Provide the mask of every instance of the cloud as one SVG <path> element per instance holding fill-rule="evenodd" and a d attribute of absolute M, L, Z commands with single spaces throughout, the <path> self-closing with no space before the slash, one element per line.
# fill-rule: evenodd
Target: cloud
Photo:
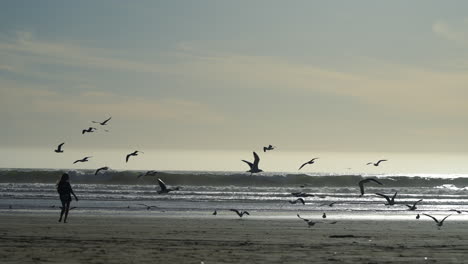
<path fill-rule="evenodd" d="M 450 22 L 440 20 L 433 23 L 432 28 L 433 33 L 442 38 L 459 43 L 464 44 L 468 44 L 468 19 L 463 19 L 465 20 L 449 23 Z"/>

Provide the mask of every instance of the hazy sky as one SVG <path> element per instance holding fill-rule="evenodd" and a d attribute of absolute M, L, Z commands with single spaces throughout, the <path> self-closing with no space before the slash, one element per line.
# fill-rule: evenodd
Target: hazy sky
<path fill-rule="evenodd" d="M 68 148 L 117 149 L 231 150 L 246 151 L 249 160 L 252 151 L 270 143 L 285 151 L 327 151 L 466 152 L 468 146 L 468 1 L 219 1 L 15 1 L 3 1 L 0 5 L 0 149 L 50 149 L 65 140 Z M 90 126 L 92 120 L 103 120 L 112 115 L 107 132 L 99 131 L 95 134 L 81 135 L 81 130 Z"/>

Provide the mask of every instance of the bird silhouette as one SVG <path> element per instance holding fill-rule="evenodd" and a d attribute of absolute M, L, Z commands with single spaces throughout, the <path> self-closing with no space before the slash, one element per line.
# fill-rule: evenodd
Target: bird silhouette
<path fill-rule="evenodd" d="M 143 173 L 137 176 L 137 179 L 141 177 L 148 176 L 155 176 L 158 172 L 153 170 L 149 170 L 151 171 L 147 171 L 146 173 Z"/>
<path fill-rule="evenodd" d="M 136 150 L 135 151 L 126 155 L 126 163 L 128 162 L 130 157 L 133 156 L 138 156 L 138 153 L 143 153 L 143 152 Z"/>
<path fill-rule="evenodd" d="M 230 211 L 235 212 L 241 219 L 246 213 L 246 215 L 250 215 L 249 212 L 248 212 L 244 210 L 245 211 L 240 211 L 236 209 L 230 209 Z"/>
<path fill-rule="evenodd" d="M 301 202 L 304 206 L 305 204 L 305 200 L 302 198 L 298 198 L 298 199 L 291 201 L 287 201 L 291 204 L 295 204 L 299 202 Z"/>
<path fill-rule="evenodd" d="M 250 168 L 250 170 L 248 171 L 246 171 L 252 173 L 250 174 L 262 172 L 264 170 L 259 169 L 258 166 L 260 159 L 258 155 L 254 152 L 253 151 L 254 158 L 254 162 L 252 163 L 248 161 L 244 160 L 241 160 L 244 162 L 248 164 Z"/>
<path fill-rule="evenodd" d="M 384 205 L 391 205 L 391 206 L 395 205 L 395 201 L 394 201 L 396 196 L 398 192 L 395 192 L 395 193 L 392 197 L 391 199 L 389 196 L 383 194 L 377 193 L 375 193 L 375 194 L 380 196 L 386 199 L 387 201 L 388 202 Z"/>
<path fill-rule="evenodd" d="M 93 157 L 92 156 L 89 156 L 85 157 L 81 159 L 74 161 L 73 164 L 80 162 L 87 162 L 89 158 Z"/>
<path fill-rule="evenodd" d="M 96 129 L 97 131 L 97 128 L 91 127 L 87 128 L 89 129 L 84 129 L 82 130 L 82 134 L 89 133 L 91 133 L 95 131 Z"/>
<path fill-rule="evenodd" d="M 410 211 L 413 211 L 417 209 L 416 205 L 420 202 L 424 200 L 422 199 L 419 200 L 413 203 L 413 205 L 410 205 L 406 204 L 406 205 Z"/>
<path fill-rule="evenodd" d="M 295 192 L 293 193 L 290 194 L 296 197 L 314 197 L 315 195 L 303 192 Z"/>
<path fill-rule="evenodd" d="M 266 152 L 268 149 L 268 151 L 276 149 L 275 148 L 275 147 L 271 145 L 270 145 L 266 147 L 263 147 L 264 152 Z"/>
<path fill-rule="evenodd" d="M 336 204 L 339 202 L 332 202 L 330 203 L 326 203 L 319 205 L 322 206 L 326 206 L 333 207 L 335 203 Z"/>
<path fill-rule="evenodd" d="M 304 163 L 300 166 L 298 170 L 302 169 L 305 165 L 312 164 L 313 164 L 316 162 L 314 161 L 320 158 L 314 158 L 309 161 Z"/>
<path fill-rule="evenodd" d="M 158 194 L 162 194 L 172 192 L 170 191 L 175 191 L 180 189 L 181 188 L 177 187 L 173 189 L 167 188 L 166 184 L 160 179 L 158 178 L 157 180 L 160 187 L 160 191 L 159 189 Z"/>
<path fill-rule="evenodd" d="M 365 165 L 371 165 L 371 164 L 375 166 L 379 166 L 380 163 L 388 160 L 380 160 L 375 163 L 371 162 L 370 162 Z"/>
<path fill-rule="evenodd" d="M 317 223 L 319 222 L 315 222 L 309 219 L 303 218 L 298 214 L 297 213 L 297 217 L 300 219 L 301 219 L 307 223 L 309 228 L 312 226 L 313 226 Z"/>
<path fill-rule="evenodd" d="M 451 214 L 446 216 L 440 221 L 434 217 L 430 215 L 426 214 L 422 214 L 431 218 L 435 221 L 438 228 L 440 229 L 442 226 L 445 220 L 450 216 L 451 216 Z"/>
<path fill-rule="evenodd" d="M 95 175 L 97 175 L 100 171 L 104 170 L 108 170 L 110 168 L 106 166 L 104 167 L 99 168 L 95 171 Z"/>
<path fill-rule="evenodd" d="M 113 117 L 109 117 L 109 118 L 103 121 L 104 122 L 92 121 L 93 123 L 97 123 L 103 126 L 108 124 L 106 123 Z"/>
<path fill-rule="evenodd" d="M 364 189 L 364 184 L 368 182 L 374 182 L 378 184 L 383 185 L 382 183 L 375 179 L 371 178 L 366 178 L 362 180 L 358 182 L 358 184 L 360 188 L 361 195 L 359 196 L 363 196 L 365 194 Z"/>
<path fill-rule="evenodd" d="M 62 150 L 62 146 L 66 143 L 64 142 L 60 144 L 59 144 L 57 148 L 58 149 L 53 150 L 57 153 L 62 153 L 65 151 Z"/>
<path fill-rule="evenodd" d="M 157 206 L 142 204 L 136 204 L 139 205 L 146 207 L 147 210 L 149 210 L 153 208 L 159 208 Z"/>

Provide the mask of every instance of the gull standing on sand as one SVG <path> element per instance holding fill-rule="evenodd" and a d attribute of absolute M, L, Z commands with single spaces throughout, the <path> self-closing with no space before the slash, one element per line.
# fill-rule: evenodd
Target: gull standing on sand
<path fill-rule="evenodd" d="M 417 204 L 422 201 L 424 200 L 422 199 L 419 200 L 415 202 L 414 202 L 412 206 L 407 204 L 406 205 L 410 211 L 413 211 L 417 209 L 416 204 Z"/>
<path fill-rule="evenodd" d="M 300 166 L 298 170 L 299 170 L 305 166 L 305 165 L 309 164 L 313 164 L 316 162 L 314 161 L 320 158 L 314 158 L 309 161 L 304 163 Z"/>
<path fill-rule="evenodd" d="M 104 122 L 92 121 L 92 123 L 97 123 L 103 126 L 108 124 L 106 123 L 113 117 L 109 117 L 109 118 L 103 121 Z"/>
<path fill-rule="evenodd" d="M 444 221 L 450 216 L 451 216 L 451 214 L 446 216 L 440 221 L 434 217 L 430 215 L 426 214 L 422 214 L 431 218 L 435 221 L 438 228 L 440 229 L 442 226 Z"/>
<path fill-rule="evenodd" d="M 264 171 L 260 169 L 259 170 L 258 166 L 260 159 L 258 155 L 254 152 L 253 151 L 254 158 L 254 162 L 252 163 L 248 161 L 244 160 L 242 160 L 242 161 L 248 164 L 250 168 L 250 170 L 248 171 L 246 171 L 252 173 L 250 174 L 262 172 Z"/>
<path fill-rule="evenodd" d="M 137 150 L 135 150 L 135 151 L 126 155 L 126 163 L 128 162 L 130 157 L 133 156 L 138 156 L 138 153 L 145 153 Z"/>
<path fill-rule="evenodd" d="M 176 191 L 180 189 L 181 188 L 177 187 L 173 189 L 167 188 L 166 184 L 160 179 L 158 178 L 157 180 L 160 187 L 160 191 L 159 189 L 158 194 L 162 194 L 171 192 L 172 191 Z"/>
<path fill-rule="evenodd" d="M 268 151 L 273 150 L 276 148 L 277 147 L 275 147 L 270 144 L 268 147 L 263 147 L 264 152 L 266 152 L 268 149 Z"/>
<path fill-rule="evenodd" d="M 246 214 L 246 215 L 250 215 L 249 212 L 245 211 L 246 210 L 240 211 L 236 209 L 229 209 L 229 211 L 235 212 L 240 218 L 244 217 L 242 216 Z"/>
<path fill-rule="evenodd" d="M 95 171 L 95 175 L 97 175 L 100 171 L 104 170 L 108 170 L 110 168 L 106 166 L 104 167 L 99 168 Z"/>
<path fill-rule="evenodd" d="M 375 193 L 375 194 L 385 198 L 387 201 L 388 202 L 384 205 L 388 205 L 392 206 L 395 205 L 395 201 L 394 201 L 396 196 L 398 192 L 395 192 L 395 193 L 392 197 L 391 199 L 389 196 L 383 194 L 377 193 Z"/>
<path fill-rule="evenodd" d="M 85 157 L 81 159 L 74 161 L 73 164 L 80 162 L 87 162 L 89 158 L 93 157 L 92 156 L 89 156 Z"/>
<path fill-rule="evenodd" d="M 301 202 L 304 206 L 305 204 L 305 200 L 302 198 L 298 198 L 298 199 L 291 201 L 288 202 L 291 204 L 295 204 L 299 202 Z"/>
<path fill-rule="evenodd" d="M 383 185 L 382 183 L 375 179 L 371 178 L 366 178 L 362 180 L 361 179 L 358 184 L 360 188 L 361 195 L 359 196 L 363 196 L 365 194 L 364 189 L 364 183 L 371 182 L 371 181 L 381 185 Z"/>
<path fill-rule="evenodd" d="M 62 146 L 66 143 L 64 142 L 60 144 L 59 144 L 57 148 L 58 149 L 53 150 L 57 153 L 62 153 L 65 151 L 62 150 Z"/>
<path fill-rule="evenodd" d="M 91 133 L 95 131 L 96 129 L 97 131 L 97 128 L 91 127 L 87 128 L 89 129 L 84 129 L 82 130 L 82 134 L 89 133 Z"/>
<path fill-rule="evenodd" d="M 371 165 L 371 164 L 375 166 L 379 166 L 380 163 L 388 160 L 380 160 L 375 163 L 371 162 L 370 162 L 365 165 Z"/>

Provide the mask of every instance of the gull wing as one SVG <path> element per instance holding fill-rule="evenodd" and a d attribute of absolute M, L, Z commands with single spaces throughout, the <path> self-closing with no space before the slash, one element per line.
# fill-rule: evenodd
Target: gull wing
<path fill-rule="evenodd" d="M 441 220 L 440 222 L 441 226 L 445 220 L 446 219 L 450 216 L 452 215 L 450 214 L 451 215 L 448 215 Z"/>
<path fill-rule="evenodd" d="M 396 193 L 393 195 L 391 200 L 394 201 L 395 198 L 398 192 L 394 192 Z"/>
<path fill-rule="evenodd" d="M 258 166 L 260 159 L 258 155 L 254 152 L 253 153 L 254 157 L 254 161 L 253 164 L 258 167 Z"/>
<path fill-rule="evenodd" d="M 299 170 L 309 163 L 310 162 L 306 162 L 304 163 L 300 166 L 298 170 Z"/>
<path fill-rule="evenodd" d="M 162 180 L 158 178 L 158 180 L 157 180 L 159 185 L 161 189 L 161 191 L 163 191 L 167 190 L 167 188 L 165 184 Z"/>
<path fill-rule="evenodd" d="M 239 216 L 241 217 L 241 214 L 238 210 L 234 209 L 229 209 L 230 211 L 234 212 Z"/>
<path fill-rule="evenodd" d="M 423 215 L 427 216 L 431 218 L 438 224 L 439 224 L 439 221 L 434 217 L 430 215 L 426 214 L 423 213 Z M 448 217 L 447 215 L 446 219 Z M 445 221 L 445 218 L 444 219 Z"/>
<path fill-rule="evenodd" d="M 388 160 L 379 160 L 376 164 L 378 165 L 382 162 L 386 161 Z"/>
<path fill-rule="evenodd" d="M 389 197 L 383 194 L 377 193 L 375 193 L 375 194 L 380 196 L 386 199 L 389 204 L 391 202 Z"/>
<path fill-rule="evenodd" d="M 419 200 L 415 202 L 414 201 L 414 206 L 420 202 L 424 200 L 422 199 Z"/>
<path fill-rule="evenodd" d="M 112 118 L 112 117 L 110 117 L 104 121 L 101 123 L 99 124 L 104 125 Z"/>
<path fill-rule="evenodd" d="M 132 154 L 127 154 L 126 158 L 126 162 L 128 162 L 129 158 L 131 155 Z"/>
<path fill-rule="evenodd" d="M 252 165 L 254 164 L 250 162 L 245 160 L 241 160 L 244 162 L 248 164 L 251 169 L 252 169 L 254 165 Z"/>
<path fill-rule="evenodd" d="M 384 185 L 379 181 L 375 179 L 371 178 L 366 180 L 368 181 L 372 181 L 380 185 Z"/>
<path fill-rule="evenodd" d="M 60 144 L 59 144 L 57 149 L 60 150 L 61 150 L 62 146 L 66 143 L 64 142 Z"/>

